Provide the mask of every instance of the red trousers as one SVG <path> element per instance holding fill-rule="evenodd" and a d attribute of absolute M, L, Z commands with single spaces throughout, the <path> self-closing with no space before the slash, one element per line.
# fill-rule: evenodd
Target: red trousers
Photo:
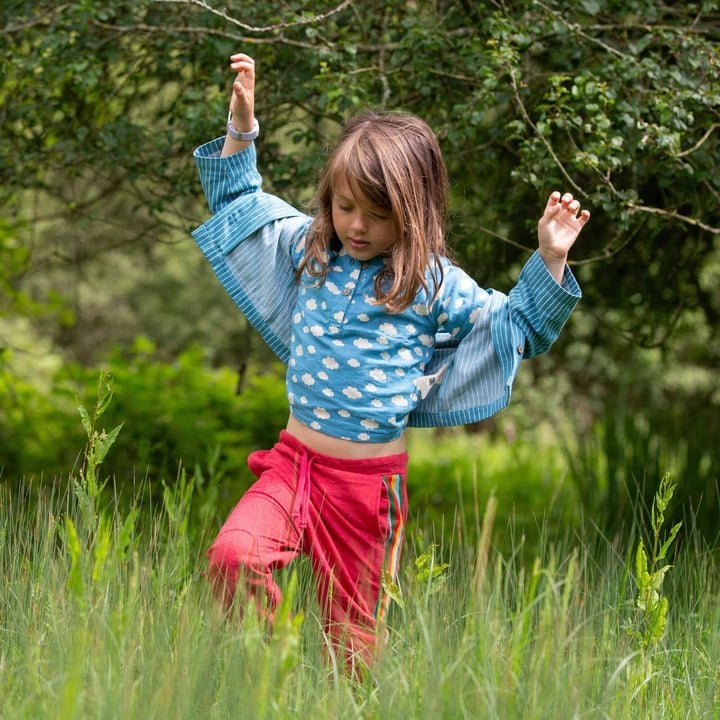
<path fill-rule="evenodd" d="M 209 561 L 208 575 L 217 594 L 228 607 L 232 604 L 238 583 L 242 581 L 248 594 L 268 603 L 270 619 L 281 598 L 280 589 L 273 579 L 272 570 L 283 567 L 303 552 L 310 557 L 326 631 L 334 644 L 369 661 L 374 655 L 378 623 L 382 620 L 389 598 L 382 590 L 383 572 L 396 579 L 407 512 L 406 479 L 407 453 L 371 459 L 349 460 L 315 453 L 286 431 L 282 431 L 278 442 L 271 450 L 251 453 L 247 463 L 258 479 L 236 505 L 207 554 Z"/>

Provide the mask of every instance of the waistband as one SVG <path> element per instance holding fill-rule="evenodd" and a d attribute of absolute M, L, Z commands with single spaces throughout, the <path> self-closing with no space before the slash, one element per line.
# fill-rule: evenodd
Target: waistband
<path fill-rule="evenodd" d="M 299 452 L 315 463 L 327 468 L 363 474 L 405 474 L 407 470 L 408 456 L 407 452 L 378 457 L 348 459 L 319 453 L 308 447 L 294 436 L 285 430 L 281 430 L 278 442 L 275 447 L 282 452 L 284 448 L 294 453 Z"/>

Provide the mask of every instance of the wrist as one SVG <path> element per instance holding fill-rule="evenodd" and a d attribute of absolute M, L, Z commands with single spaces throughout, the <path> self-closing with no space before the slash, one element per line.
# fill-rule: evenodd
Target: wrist
<path fill-rule="evenodd" d="M 240 118 L 236 118 L 230 110 L 228 116 L 226 129 L 231 138 L 237 141 L 246 142 L 252 141 L 259 135 L 259 124 L 256 118 L 251 116 L 251 120 L 246 117 Z"/>
<path fill-rule="evenodd" d="M 548 270 L 558 283 L 561 283 L 563 278 L 567 261 L 567 254 L 557 254 L 540 247 L 539 252 L 540 256 Z"/>

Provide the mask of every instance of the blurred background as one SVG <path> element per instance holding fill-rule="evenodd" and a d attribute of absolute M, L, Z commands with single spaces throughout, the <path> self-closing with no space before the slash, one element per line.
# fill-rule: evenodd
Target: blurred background
<path fill-rule="evenodd" d="M 510 408 L 474 427 L 410 433 L 410 503 L 415 532 L 473 539 L 489 493 L 498 496 L 497 544 L 535 537 L 540 526 L 566 536 L 591 523 L 612 538 L 646 512 L 662 475 L 670 471 L 677 486 L 671 514 L 692 521 L 710 542 L 717 536 L 720 463 L 720 13 L 717 2 L 662 3 L 643 0 L 562 2 L 411 1 L 353 2 L 154 0 L 6 2 L 0 14 L 0 483 L 35 488 L 71 481 L 86 441 L 76 405 L 92 406 L 102 368 L 113 377 L 114 398 L 103 419 L 107 429 L 125 423 L 103 469 L 121 493 L 175 484 L 183 470 L 195 479 L 194 523 L 219 524 L 252 479 L 244 463 L 248 451 L 273 444 L 287 417 L 282 368 L 225 293 L 189 233 L 210 216 L 191 156 L 195 147 L 223 134 L 231 85 L 229 54 L 244 51 L 257 61 L 256 112 L 263 130 L 256 143 L 265 189 L 301 207 L 310 199 L 327 151 L 345 117 L 367 108 L 403 109 L 421 115 L 439 136 L 452 180 L 452 212 L 448 236 L 456 259 L 481 285 L 508 292 L 536 244 L 536 222 L 548 195 L 555 188 L 572 192 L 593 215 L 570 257 L 585 296 L 549 354 L 522 364 Z"/>

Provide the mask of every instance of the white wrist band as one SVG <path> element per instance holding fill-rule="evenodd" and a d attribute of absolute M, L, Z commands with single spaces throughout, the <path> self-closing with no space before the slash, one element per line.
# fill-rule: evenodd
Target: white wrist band
<path fill-rule="evenodd" d="M 226 127 L 228 135 L 234 140 L 239 141 L 253 141 L 259 134 L 259 124 L 256 118 L 254 118 L 253 129 L 249 132 L 239 132 L 232 124 L 232 112 L 230 111 L 228 115 L 227 127 Z"/>

